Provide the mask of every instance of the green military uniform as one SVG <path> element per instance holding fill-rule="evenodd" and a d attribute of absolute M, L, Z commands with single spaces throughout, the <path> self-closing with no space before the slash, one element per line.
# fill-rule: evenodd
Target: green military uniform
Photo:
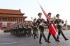
<path fill-rule="evenodd" d="M 48 41 L 45 36 L 44 33 L 44 26 L 43 25 L 39 25 L 42 23 L 43 19 L 38 19 L 37 22 L 39 27 L 40 33 L 39 43 L 41 43 L 42 36 L 45 40 L 45 42 L 49 42 Z"/>
<path fill-rule="evenodd" d="M 11 35 L 13 35 L 13 28 L 11 28 L 10 31 Z"/>
<path fill-rule="evenodd" d="M 51 19 L 50 17 L 50 23 L 47 19 L 48 26 L 54 22 L 52 17 Z M 51 35 L 49 31 L 47 39 L 50 43 L 50 41 L 49 40 Z M 58 41 L 56 37 L 54 36 L 56 35 L 52 35 L 56 42 L 57 41 Z"/>
<path fill-rule="evenodd" d="M 38 38 L 37 31 L 38 33 L 37 24 L 36 22 L 33 22 L 33 31 L 34 39 L 37 38 Z"/>
<path fill-rule="evenodd" d="M 28 37 L 32 35 L 31 30 L 32 29 L 30 25 L 28 25 Z"/>
<path fill-rule="evenodd" d="M 68 40 L 65 36 L 63 32 L 62 31 L 62 25 L 60 25 L 64 22 L 60 19 L 55 19 L 55 23 L 57 24 L 58 33 L 57 38 L 59 40 L 60 33 L 66 41 L 67 40 Z"/>

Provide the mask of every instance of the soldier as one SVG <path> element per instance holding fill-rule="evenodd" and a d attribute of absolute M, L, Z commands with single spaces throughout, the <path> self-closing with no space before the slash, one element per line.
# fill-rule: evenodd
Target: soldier
<path fill-rule="evenodd" d="M 15 35 L 15 29 L 16 29 L 14 25 L 13 30 L 13 35 Z"/>
<path fill-rule="evenodd" d="M 11 27 L 10 30 L 11 35 L 13 35 L 13 27 Z"/>
<path fill-rule="evenodd" d="M 37 20 L 38 25 L 40 32 L 40 34 L 39 43 L 42 44 L 41 40 L 42 38 L 42 36 L 45 40 L 45 42 L 49 42 L 48 41 L 45 36 L 44 33 L 44 25 L 41 24 L 45 21 L 41 18 L 42 13 L 38 13 L 39 18 Z"/>
<path fill-rule="evenodd" d="M 37 26 L 36 19 L 34 19 L 33 22 L 33 29 L 34 39 L 39 37 L 38 36 L 37 34 L 38 32 Z"/>
<path fill-rule="evenodd" d="M 24 36 L 28 35 L 27 34 L 27 28 L 26 23 L 25 21 L 24 28 Z"/>
<path fill-rule="evenodd" d="M 31 37 L 31 24 L 30 26 L 27 22 L 26 29 L 28 38 L 30 35 Z"/>
<path fill-rule="evenodd" d="M 57 24 L 58 33 L 57 38 L 59 40 L 60 33 L 64 38 L 66 40 L 68 40 L 65 36 L 62 31 L 62 24 L 64 23 L 63 20 L 62 20 L 58 17 L 61 15 L 58 14 L 56 15 L 55 24 Z"/>
<path fill-rule="evenodd" d="M 23 24 L 22 27 L 22 34 L 23 32 L 22 36 L 25 36 L 25 29 Z"/>
<path fill-rule="evenodd" d="M 22 24 L 21 26 L 21 36 L 23 36 L 24 32 L 24 28 Z"/>
<path fill-rule="evenodd" d="M 48 26 L 53 23 L 53 18 L 51 18 L 51 13 L 48 13 L 48 15 L 50 18 L 50 23 L 47 19 L 48 25 Z M 47 40 L 50 42 L 49 40 L 51 35 L 49 31 Z M 57 41 L 58 41 L 55 36 L 56 35 L 52 35 L 56 42 Z"/>
<path fill-rule="evenodd" d="M 15 30 L 15 35 L 18 36 L 18 27 L 16 25 Z"/>
<path fill-rule="evenodd" d="M 26 32 L 28 33 L 26 33 L 29 38 L 28 27 L 28 22 L 26 25 Z"/>
<path fill-rule="evenodd" d="M 23 32 L 22 28 L 23 28 L 21 23 L 19 26 L 19 37 L 22 36 L 22 30 Z"/>

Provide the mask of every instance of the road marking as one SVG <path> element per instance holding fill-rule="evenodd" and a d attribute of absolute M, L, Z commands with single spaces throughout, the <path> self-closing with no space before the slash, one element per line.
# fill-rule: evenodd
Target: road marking
<path fill-rule="evenodd" d="M 0 45 L 2 45 L 13 44 L 18 43 L 16 42 L 12 42 L 10 43 L 1 43 Z"/>

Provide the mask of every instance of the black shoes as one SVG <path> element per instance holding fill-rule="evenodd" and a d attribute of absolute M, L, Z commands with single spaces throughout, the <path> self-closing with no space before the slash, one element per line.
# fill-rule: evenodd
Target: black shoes
<path fill-rule="evenodd" d="M 38 42 L 41 44 L 42 44 L 42 42 Z"/>
<path fill-rule="evenodd" d="M 50 43 L 52 43 L 50 41 L 46 40 L 44 41 Z"/>
<path fill-rule="evenodd" d="M 57 40 L 55 41 L 59 42 L 61 41 Z"/>
<path fill-rule="evenodd" d="M 34 36 L 34 39 L 39 38 L 37 37 L 35 38 Z"/>
<path fill-rule="evenodd" d="M 48 43 L 51 43 L 49 40 Z"/>
<path fill-rule="evenodd" d="M 64 39 L 67 41 L 69 39 Z"/>
<path fill-rule="evenodd" d="M 49 41 L 45 40 L 45 42 L 52 43 Z M 40 44 L 43 44 L 41 43 L 43 42 L 39 41 Z"/>

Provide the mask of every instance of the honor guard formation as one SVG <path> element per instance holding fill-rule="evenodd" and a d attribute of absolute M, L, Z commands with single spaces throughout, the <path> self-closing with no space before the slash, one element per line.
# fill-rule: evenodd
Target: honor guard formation
<path fill-rule="evenodd" d="M 22 36 L 28 36 L 28 37 L 32 35 L 31 33 L 32 27 L 32 26 L 27 24 L 26 22 L 24 25 L 21 24 L 13 27 L 13 28 L 10 29 L 11 34 L 15 36 L 21 37 Z"/>
<path fill-rule="evenodd" d="M 65 40 L 68 40 L 65 36 L 62 30 L 62 25 L 63 27 L 64 22 L 61 18 L 60 20 L 60 15 L 58 13 L 55 18 L 51 18 L 51 13 L 49 11 L 48 16 L 50 17 L 50 21 L 46 20 L 45 21 L 42 17 L 42 13 L 38 13 L 38 19 L 34 18 L 36 19 L 33 19 L 32 24 L 31 24 L 24 22 L 24 24 L 20 24 L 10 28 L 10 31 L 11 35 L 19 37 L 23 37 L 21 36 L 26 37 L 31 37 L 31 35 L 34 39 L 39 38 L 39 43 L 42 44 L 42 40 L 41 42 L 43 36 L 44 40 L 46 41 L 44 42 L 51 43 L 50 40 L 50 36 L 54 36 L 52 37 L 54 38 L 56 42 L 60 42 L 59 38 L 60 34 L 62 35 Z M 48 34 L 47 35 L 48 35 L 46 39 L 46 35 L 44 33 L 46 27 L 46 29 L 49 29 L 49 28 L 51 24 L 55 24 L 55 28 L 56 28 L 58 33 L 56 37 L 56 34 L 52 35 L 50 31 L 52 29 L 49 30 L 48 30 Z M 39 34 L 40 31 L 40 36 Z M 47 31 L 47 30 L 46 30 L 46 31 Z"/>

